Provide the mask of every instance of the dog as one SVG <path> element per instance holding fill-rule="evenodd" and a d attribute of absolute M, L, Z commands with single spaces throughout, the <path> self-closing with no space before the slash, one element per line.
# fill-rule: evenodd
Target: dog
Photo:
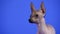
<path fill-rule="evenodd" d="M 31 2 L 30 6 L 31 8 L 31 13 L 30 17 L 29 22 L 32 23 L 36 24 L 38 29 L 37 34 L 56 34 L 55 31 L 54 27 L 50 25 L 45 23 L 45 18 L 44 18 L 46 11 L 45 7 L 44 6 L 44 2 L 41 2 L 40 9 L 39 10 L 35 10 L 33 3 Z"/>

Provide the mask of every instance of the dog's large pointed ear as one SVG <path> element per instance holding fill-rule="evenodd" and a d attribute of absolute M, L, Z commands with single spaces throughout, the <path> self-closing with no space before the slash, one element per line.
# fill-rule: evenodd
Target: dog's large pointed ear
<path fill-rule="evenodd" d="M 46 10 L 44 6 L 44 2 L 41 2 L 41 5 L 40 8 L 41 6 L 40 11 L 41 9 L 43 14 L 44 14 Z"/>
<path fill-rule="evenodd" d="M 35 8 L 32 2 L 31 1 L 30 7 L 31 5 L 31 11 L 34 12 L 35 12 Z"/>

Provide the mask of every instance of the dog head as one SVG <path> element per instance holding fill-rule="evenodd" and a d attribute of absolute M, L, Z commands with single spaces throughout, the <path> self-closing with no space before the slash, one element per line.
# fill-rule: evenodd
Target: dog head
<path fill-rule="evenodd" d="M 34 23 L 38 24 L 41 19 L 44 18 L 45 14 L 45 9 L 43 1 L 40 6 L 40 9 L 39 10 L 35 10 L 33 3 L 31 1 L 31 13 L 29 21 L 30 23 Z"/>

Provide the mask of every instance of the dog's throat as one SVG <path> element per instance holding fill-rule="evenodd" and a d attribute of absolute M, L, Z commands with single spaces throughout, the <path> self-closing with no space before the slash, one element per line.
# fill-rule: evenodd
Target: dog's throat
<path fill-rule="evenodd" d="M 45 21 L 45 20 L 46 19 L 42 18 L 39 23 L 38 25 L 37 23 L 38 29 L 39 32 L 44 31 L 45 31 L 46 26 Z"/>
<path fill-rule="evenodd" d="M 47 25 L 45 24 L 45 20 L 46 19 L 42 18 L 38 20 L 40 21 L 38 23 L 41 25 Z"/>

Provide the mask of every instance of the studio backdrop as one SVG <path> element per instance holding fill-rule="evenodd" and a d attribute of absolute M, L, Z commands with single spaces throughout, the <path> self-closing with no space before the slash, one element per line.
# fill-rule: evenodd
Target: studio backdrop
<path fill-rule="evenodd" d="M 40 5 L 42 1 L 44 1 L 44 3 L 46 10 L 46 14 L 45 19 L 47 24 L 51 24 L 55 29 L 56 30 L 56 34 L 60 34 L 60 0 L 4 0 L 0 0 L 0 34 L 36 34 L 37 30 L 37 28 L 36 24 L 33 24 L 29 23 L 28 19 L 30 18 L 31 11 L 30 7 L 30 3 L 33 2 L 34 6 L 36 9 L 37 11 L 40 7 Z"/>

